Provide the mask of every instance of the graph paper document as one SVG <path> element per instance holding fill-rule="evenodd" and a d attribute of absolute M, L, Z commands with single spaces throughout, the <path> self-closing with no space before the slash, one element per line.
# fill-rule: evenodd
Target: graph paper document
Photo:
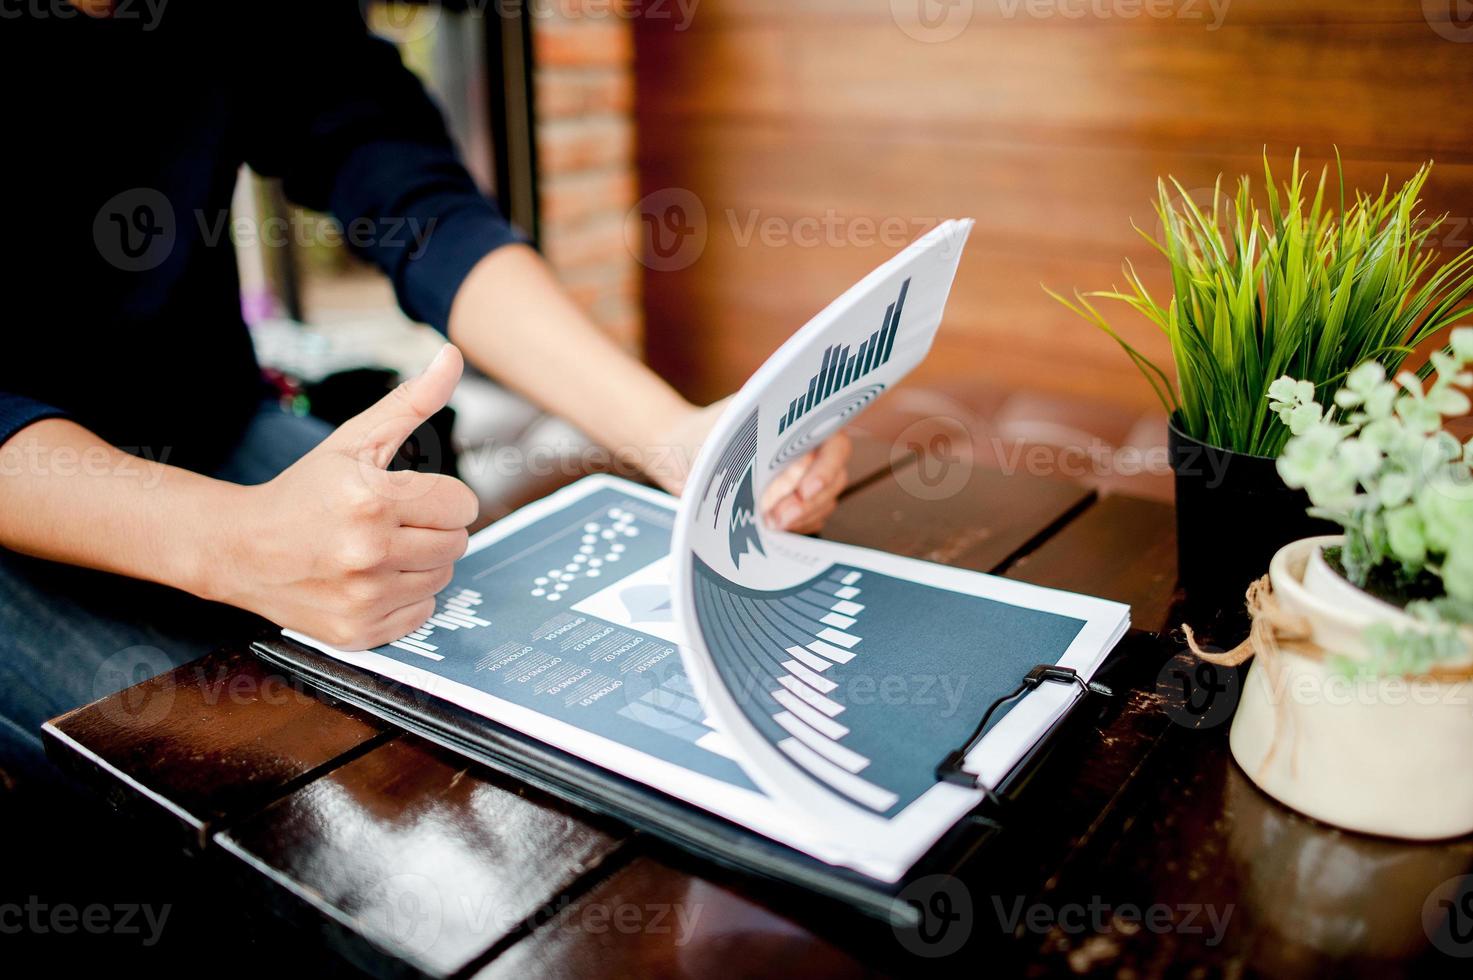
<path fill-rule="evenodd" d="M 338 652 L 306 637 L 294 637 L 344 661 L 423 690 L 823 860 L 893 882 L 980 799 L 981 791 L 936 780 L 936 765 L 968 736 L 989 707 L 1037 663 L 1062 664 L 1089 678 L 1128 626 L 1127 606 L 773 530 L 765 526 L 756 504 L 773 477 L 864 409 L 924 358 L 936 333 L 970 222 L 946 222 L 861 281 L 796 333 L 736 395 L 697 458 L 682 501 L 614 477 L 589 477 L 477 533 L 431 619 L 414 633 L 370 652 Z M 1045 684 L 1011 705 L 967 758 L 967 768 L 990 786 L 1001 780 L 1075 701 L 1077 688 Z"/>

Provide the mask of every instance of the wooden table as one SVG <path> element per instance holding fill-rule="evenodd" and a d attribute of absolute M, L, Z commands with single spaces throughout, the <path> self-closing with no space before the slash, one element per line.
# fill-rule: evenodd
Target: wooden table
<path fill-rule="evenodd" d="M 1184 605 L 1175 588 L 1173 514 L 1169 506 L 1122 497 L 1103 498 L 1065 480 L 977 469 L 937 500 L 939 464 L 868 447 L 856 454 L 855 483 L 826 533 L 839 540 L 1129 602 L 1137 629 L 1107 665 L 1106 678 L 1120 694 L 1101 714 L 1067 734 L 1014 803 L 1005 828 L 987 837 L 949 888 L 949 928 L 928 937 L 904 935 L 793 891 L 725 873 L 317 695 L 252 658 L 242 643 L 55 720 L 47 734 L 53 758 L 129 814 L 201 858 L 230 890 L 292 922 L 309 943 L 372 973 L 461 977 L 858 975 L 940 968 L 990 975 L 1391 976 L 1465 972 L 1468 965 L 1433 946 L 1422 926 L 1423 905 L 1433 888 L 1473 866 L 1473 841 L 1408 846 L 1334 831 L 1288 811 L 1259 793 L 1230 759 L 1225 740 L 1236 678 L 1231 672 L 1199 677 L 1171 629 Z"/>

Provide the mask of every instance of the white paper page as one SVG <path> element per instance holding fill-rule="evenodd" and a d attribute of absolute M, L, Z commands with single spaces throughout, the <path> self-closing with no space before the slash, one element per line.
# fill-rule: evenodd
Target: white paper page
<path fill-rule="evenodd" d="M 668 534 L 676 502 L 666 494 L 612 476 L 591 476 L 520 510 L 474 535 L 451 584 L 439 595 L 437 615 L 421 629 L 394 644 L 363 652 L 341 651 L 292 630 L 283 634 L 352 665 L 388 677 L 528 734 L 551 745 L 805 851 L 813 846 L 806 823 L 790 819 L 742 770 L 729 745 L 704 720 L 648 710 L 639 724 L 624 724 L 630 708 L 646 709 L 650 698 L 679 687 L 685 672 L 679 655 L 634 659 L 616 655 L 604 673 L 619 685 L 567 674 L 567 698 L 551 684 L 533 690 L 542 678 L 573 666 L 581 671 L 609 661 L 594 639 L 546 651 L 546 640 L 529 638 L 564 628 L 555 621 L 568 616 L 572 630 L 607 629 L 648 646 L 679 641 L 669 611 Z M 695 740 L 685 721 L 708 728 Z M 579 685 L 598 684 L 579 698 Z M 564 660 L 543 671 L 548 659 Z M 626 518 L 628 526 L 607 538 Z"/>
<path fill-rule="evenodd" d="M 831 588 L 833 625 L 817 624 L 812 647 L 782 657 L 796 667 L 763 676 L 754 697 L 781 692 L 787 715 L 810 728 L 798 750 L 814 755 L 813 725 L 841 748 L 873 738 L 873 732 L 838 732 L 876 703 L 899 697 L 897 708 L 970 730 L 983 711 L 977 685 L 998 678 L 994 662 L 958 660 L 956 643 L 905 662 L 871 655 L 892 643 L 882 635 L 906 625 L 916 608 L 902 595 L 900 612 L 877 617 L 885 595 L 912 589 L 927 602 L 950 594 L 976 597 L 966 612 L 994 617 L 1039 616 L 1057 630 L 1065 619 L 1057 659 L 1088 675 L 1124 628 L 1124 606 L 768 530 L 752 522 L 753 502 L 785 463 L 830 434 L 923 358 L 931 343 L 969 224 L 951 221 L 844 294 L 769 360 L 737 398 L 699 456 L 680 519 L 671 497 L 615 478 L 591 477 L 519 511 L 476 535 L 431 623 L 391 645 L 363 653 L 336 651 L 299 634 L 287 634 L 341 659 L 450 701 L 825 860 L 893 881 L 978 799 L 978 793 L 928 778 L 942 754 L 926 747 L 939 733 L 906 732 L 911 754 L 869 751 L 876 761 L 903 772 L 910 787 L 875 778 L 875 768 L 839 777 L 851 795 L 842 795 L 761 734 L 723 683 L 708 650 L 683 647 L 696 599 L 688 546 L 668 544 L 706 518 L 723 531 L 708 535 L 702 553 L 737 587 L 773 595 Z M 1030 695 L 1004 716 L 970 760 L 991 783 L 1002 776 L 1076 696 L 1068 688 L 1050 686 Z M 745 455 L 758 462 L 749 485 L 727 475 Z M 747 606 L 773 629 L 794 627 L 784 614 Z M 685 705 L 683 716 L 651 726 L 648 716 L 666 718 L 670 702 Z M 702 689 L 695 717 L 680 691 Z M 860 576 L 848 584 L 824 580 L 832 574 Z M 686 574 L 682 595 L 667 580 Z M 636 708 L 642 724 L 625 724 Z M 781 412 L 781 429 L 766 424 Z"/>
<path fill-rule="evenodd" d="M 1128 609 L 1112 603 L 766 529 L 756 511 L 766 486 L 783 468 L 855 416 L 924 359 L 934 338 L 971 222 L 946 222 L 861 281 L 796 333 L 735 396 L 694 465 L 674 532 L 674 593 L 687 644 L 682 651 L 699 695 L 763 789 L 822 832 L 811 854 L 892 881 L 980 799 L 981 792 L 934 780 L 935 765 L 962 743 L 995 697 L 1012 689 L 1034 663 L 1064 663 L 1089 676 L 1127 627 Z M 993 786 L 1067 709 L 1079 692 L 1051 684 L 1016 702 L 969 758 L 969 765 Z"/>

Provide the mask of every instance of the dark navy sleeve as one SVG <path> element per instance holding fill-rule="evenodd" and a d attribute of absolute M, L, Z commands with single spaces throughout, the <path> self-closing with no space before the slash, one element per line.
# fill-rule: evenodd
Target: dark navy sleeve
<path fill-rule="evenodd" d="M 349 248 L 388 274 L 406 314 L 446 333 L 452 299 L 471 268 L 495 248 L 521 240 L 477 187 L 460 161 L 440 113 L 393 46 L 369 33 L 354 0 L 316 0 L 290 5 L 286 47 L 280 62 L 261 73 L 272 78 L 263 89 L 246 88 L 242 93 L 248 125 L 247 161 L 259 173 L 282 178 L 285 192 L 292 201 L 337 217 Z"/>
<path fill-rule="evenodd" d="M 2 445 L 23 428 L 37 421 L 47 418 L 60 417 L 66 414 L 61 410 L 41 402 L 25 397 L 0 391 L 0 445 Z"/>

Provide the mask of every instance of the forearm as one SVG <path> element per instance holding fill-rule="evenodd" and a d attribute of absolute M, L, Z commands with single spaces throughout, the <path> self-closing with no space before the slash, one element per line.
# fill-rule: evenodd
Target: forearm
<path fill-rule="evenodd" d="M 647 466 L 648 456 L 665 451 L 671 429 L 693 409 L 673 388 L 594 325 L 557 282 L 547 264 L 530 248 L 514 244 L 493 251 L 475 267 L 457 292 L 450 314 L 450 338 L 477 367 L 547 410 L 564 417 L 601 444 L 616 452 L 632 453 Z"/>
<path fill-rule="evenodd" d="M 206 559 L 214 550 L 212 542 L 230 516 L 230 484 L 123 453 L 73 421 L 51 418 L 27 426 L 0 447 L 0 546 L 25 554 L 157 582 L 199 594 L 205 593 Z"/>

